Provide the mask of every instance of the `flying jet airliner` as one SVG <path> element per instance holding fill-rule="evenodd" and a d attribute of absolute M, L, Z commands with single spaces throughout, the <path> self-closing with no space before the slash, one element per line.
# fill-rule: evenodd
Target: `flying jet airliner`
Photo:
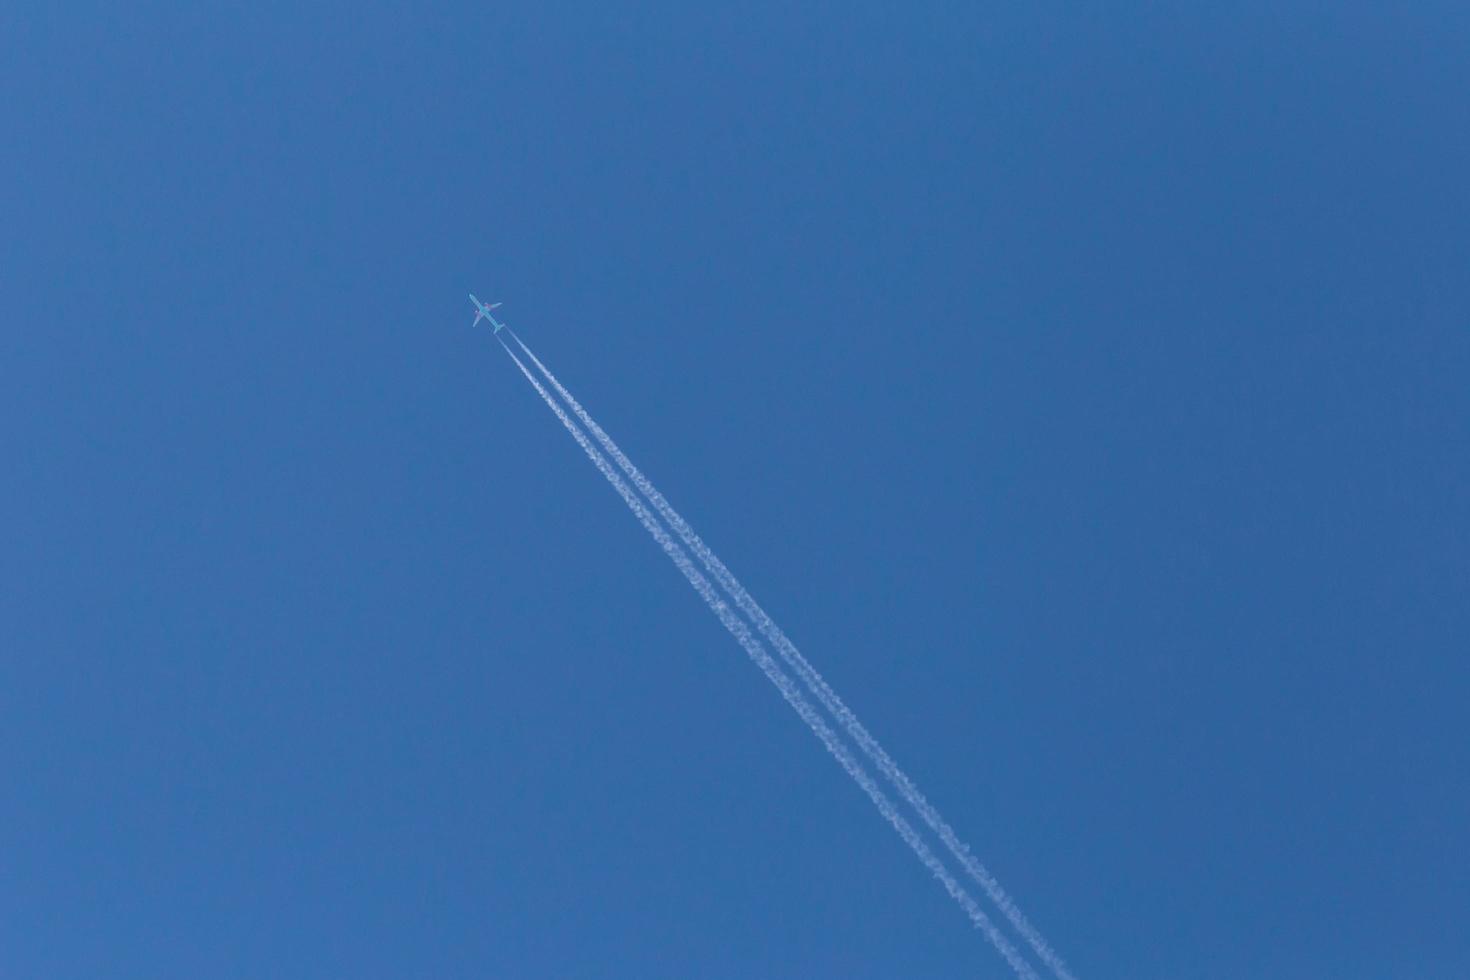
<path fill-rule="evenodd" d="M 472 326 L 477 325 L 481 318 L 487 319 L 494 327 L 494 333 L 498 333 L 505 325 L 495 320 L 490 311 L 501 306 L 499 302 L 487 305 L 470 294 L 470 298 L 477 308 L 477 312 Z"/>

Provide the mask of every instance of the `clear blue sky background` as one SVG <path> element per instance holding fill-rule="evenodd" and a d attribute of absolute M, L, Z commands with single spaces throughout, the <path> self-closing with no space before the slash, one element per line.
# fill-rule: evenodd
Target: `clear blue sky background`
<path fill-rule="evenodd" d="M 740 574 L 1087 979 L 1469 976 L 1470 526 L 1470 15 L 1462 2 L 1089 5 L 958 3 L 380 5 L 8 4 L 0 15 L 0 514 L 0 973 L 7 977 L 1001 977 L 1006 969 L 726 636 L 471 317 L 466 292 L 507 301 L 503 312 Z"/>

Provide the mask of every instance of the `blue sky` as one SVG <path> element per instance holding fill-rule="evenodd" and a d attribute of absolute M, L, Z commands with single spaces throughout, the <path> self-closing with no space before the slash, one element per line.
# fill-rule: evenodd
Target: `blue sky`
<path fill-rule="evenodd" d="M 0 494 L 0 970 L 6 977 L 893 977 L 1006 976 L 1005 967 L 719 628 L 483 331 L 471 331 L 467 291 L 489 297 L 743 579 L 1085 978 L 1463 976 L 1470 972 L 1467 721 L 1470 558 L 1469 16 L 1462 4 L 1154 4 L 1125 10 L 1033 4 L 666 4 L 386 5 L 13 4 L 0 14 L 0 297 L 0 441 L 8 463 Z"/>

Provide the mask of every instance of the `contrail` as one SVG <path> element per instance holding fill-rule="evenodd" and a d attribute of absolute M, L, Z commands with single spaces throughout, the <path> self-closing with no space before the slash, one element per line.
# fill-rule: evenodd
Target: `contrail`
<path fill-rule="evenodd" d="M 611 457 L 713 577 L 755 625 L 818 700 L 916 811 L 1041 959 L 1061 980 L 1076 980 L 1061 959 L 983 864 L 975 858 L 949 825 L 778 626 L 691 527 L 563 385 L 512 330 L 515 341 Z"/>
<path fill-rule="evenodd" d="M 496 338 L 590 459 L 716 616 L 854 781 L 863 789 L 883 816 L 989 940 L 1022 980 L 1039 980 L 1034 970 L 924 841 L 767 652 L 726 602 L 719 598 L 712 585 L 615 470 L 502 339 Z"/>

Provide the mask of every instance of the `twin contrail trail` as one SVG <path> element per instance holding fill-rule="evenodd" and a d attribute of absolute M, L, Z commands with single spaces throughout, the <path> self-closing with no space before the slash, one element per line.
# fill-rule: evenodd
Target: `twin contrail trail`
<path fill-rule="evenodd" d="M 638 489 L 748 618 L 752 621 L 819 702 L 829 712 L 938 837 L 1059 980 L 1075 980 L 1064 963 L 996 881 L 832 689 L 714 553 L 571 394 L 513 331 L 506 331 Z M 495 338 L 588 456 L 717 617 L 904 840 L 1023 980 L 1037 980 L 1036 972 L 935 855 L 897 808 L 751 633 L 645 505 L 503 339 Z"/>
<path fill-rule="evenodd" d="M 805 684 L 815 698 L 827 710 L 951 852 L 968 874 L 976 881 L 1045 964 L 1062 980 L 1075 980 L 1061 959 L 983 864 L 978 861 L 942 817 L 796 647 L 699 536 L 555 376 L 513 331 L 508 331 L 519 346 L 595 438 L 717 582 Z"/>
<path fill-rule="evenodd" d="M 707 579 L 608 462 L 502 339 L 502 346 L 594 464 L 717 617 L 818 738 L 869 797 L 892 826 L 1024 980 L 1038 980 L 1037 975 L 964 888 L 955 879 L 828 726 L 731 609 L 716 593 Z"/>

